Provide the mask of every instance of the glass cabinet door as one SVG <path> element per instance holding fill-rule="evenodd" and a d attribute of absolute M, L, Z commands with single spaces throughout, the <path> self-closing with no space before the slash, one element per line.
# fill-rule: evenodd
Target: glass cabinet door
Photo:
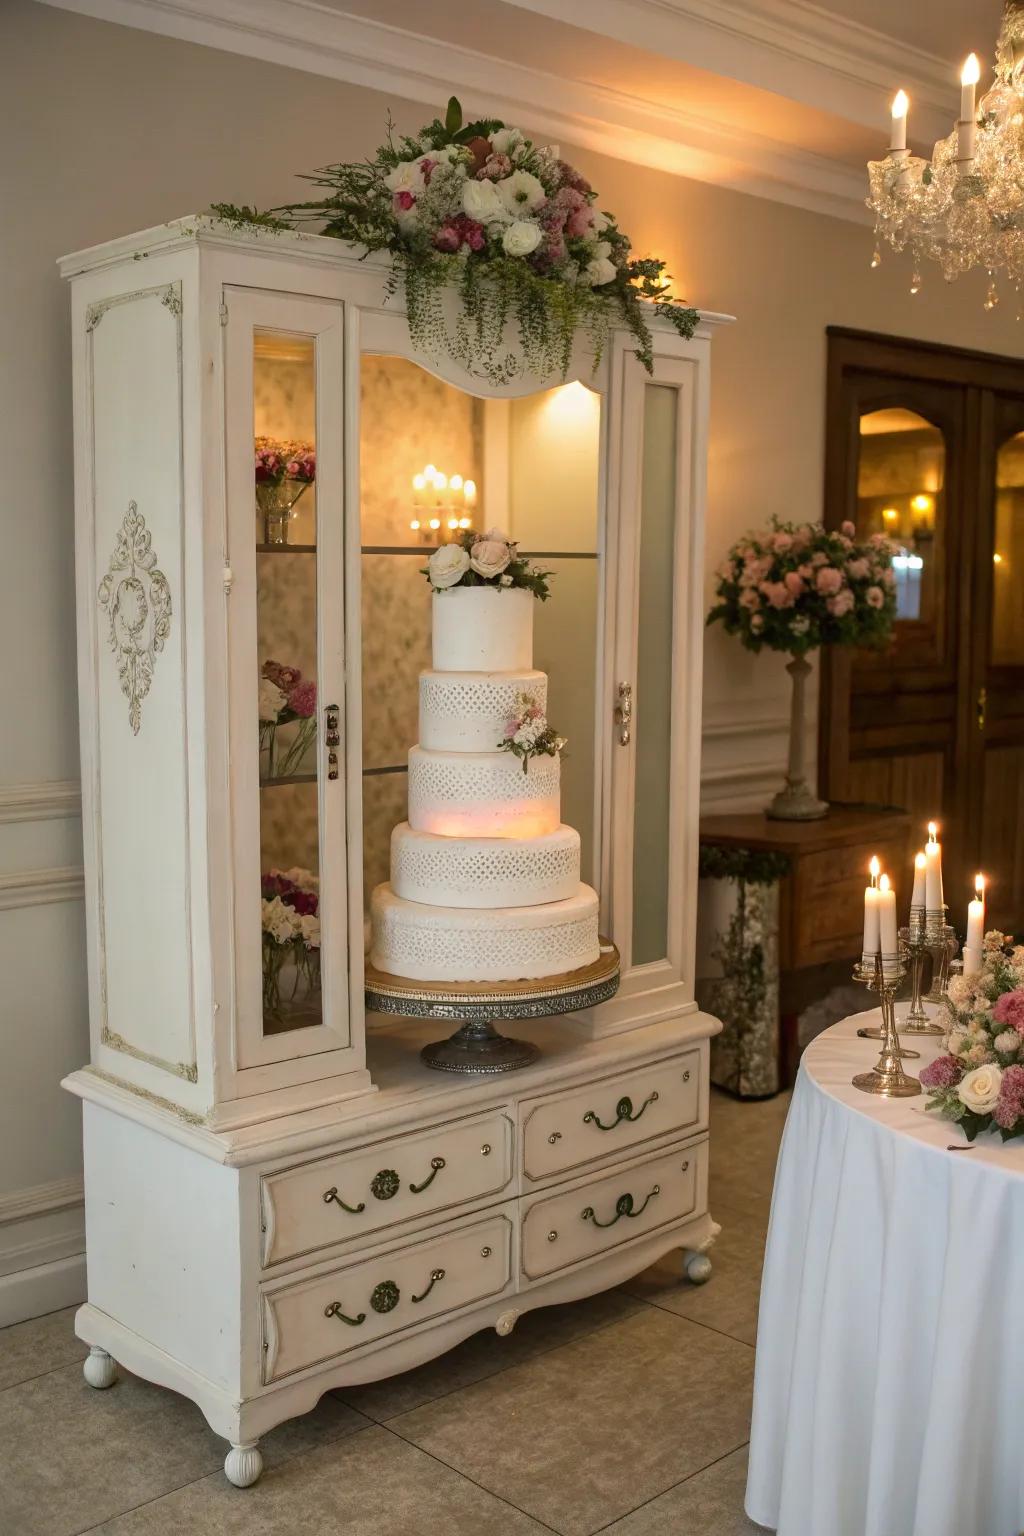
<path fill-rule="evenodd" d="M 348 1047 L 350 1042 L 346 890 L 342 429 L 342 314 L 340 305 L 229 290 L 226 354 L 229 603 L 232 803 L 235 893 L 237 1064 L 242 1069 Z"/>

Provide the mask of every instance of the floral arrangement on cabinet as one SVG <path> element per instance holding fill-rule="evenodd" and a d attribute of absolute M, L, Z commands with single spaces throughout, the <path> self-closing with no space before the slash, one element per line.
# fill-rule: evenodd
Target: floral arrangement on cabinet
<path fill-rule="evenodd" d="M 716 572 L 716 600 L 708 615 L 707 624 L 720 622 L 729 634 L 738 636 L 744 647 L 756 653 L 766 648 L 787 653 L 793 686 L 787 785 L 772 801 L 767 814 L 780 819 L 814 819 L 827 813 L 828 806 L 812 796 L 803 773 L 803 688 L 810 669 L 806 653 L 826 645 L 884 647 L 891 635 L 896 611 L 895 580 L 891 562 L 897 547 L 881 533 L 859 542 L 854 523 L 845 520 L 836 531 L 815 522 L 797 523 L 774 520 L 767 529 L 746 535 L 729 552 Z"/>
<path fill-rule="evenodd" d="M 279 1016 L 282 1006 L 282 987 L 287 992 L 283 1002 L 290 1003 L 320 987 L 320 947 L 319 880 L 308 870 L 296 867 L 285 871 L 273 869 L 264 874 L 261 881 L 262 910 L 263 999 L 265 1012 Z"/>
<path fill-rule="evenodd" d="M 254 440 L 254 475 L 257 506 L 263 518 L 263 539 L 266 544 L 288 544 L 288 523 L 294 515 L 295 505 L 316 476 L 316 457 L 312 445 L 293 441 L 280 441 L 261 436 Z"/>
<path fill-rule="evenodd" d="M 959 1125 L 970 1143 L 982 1129 L 997 1128 L 1004 1141 L 1024 1134 L 1024 947 L 995 929 L 984 936 L 982 970 L 968 977 L 951 977 L 945 1004 L 950 1022 L 946 1053 L 922 1069 L 919 1077 L 929 1096 L 926 1108 Z"/>
<path fill-rule="evenodd" d="M 441 546 L 431 554 L 422 572 L 428 579 L 434 593 L 441 593 L 458 587 L 487 586 L 497 589 L 526 589 L 543 602 L 549 595 L 548 581 L 552 573 L 538 569 L 518 553 L 518 543 L 496 527 L 480 534 L 470 529 L 461 531 L 455 539 Z"/>
<path fill-rule="evenodd" d="M 591 344 L 597 365 L 613 324 L 625 325 L 635 340 L 637 355 L 649 372 L 654 367 L 649 315 L 663 313 L 682 337 L 693 336 L 699 314 L 673 297 L 662 259 L 631 257 L 631 243 L 611 213 L 598 209 L 596 191 L 579 171 L 562 159 L 557 146 L 538 146 L 520 130 L 492 117 L 464 123 L 461 104 L 452 96 L 445 113 L 412 136 L 395 136 L 389 119 L 387 140 L 367 163 L 330 165 L 304 177 L 323 191 L 317 199 L 264 212 L 227 203 L 213 204 L 212 213 L 234 225 L 276 229 L 320 219 L 323 233 L 392 256 L 390 292 L 403 286 L 412 341 L 429 356 L 446 350 L 456 361 L 498 383 L 526 369 L 542 375 L 568 370 L 575 334 L 582 327 Z M 453 321 L 444 313 L 443 293 L 453 283 L 459 291 L 463 311 Z M 508 352 L 503 331 L 509 318 L 516 322 L 523 356 L 519 361 Z"/>
<path fill-rule="evenodd" d="M 300 769 L 303 760 L 316 735 L 317 690 L 315 681 L 303 679 L 300 669 L 269 660 L 262 665 L 258 693 L 259 738 L 262 780 L 288 777 Z M 281 748 L 278 742 L 278 729 L 297 722 L 298 729 Z"/>
<path fill-rule="evenodd" d="M 520 691 L 517 695 L 517 711 L 508 718 L 502 739 L 497 744 L 498 749 L 510 752 L 520 759 L 524 774 L 528 772 L 531 758 L 543 755 L 553 757 L 561 755 L 567 743 L 567 739 L 559 735 L 550 727 L 545 714 L 534 696 Z"/>

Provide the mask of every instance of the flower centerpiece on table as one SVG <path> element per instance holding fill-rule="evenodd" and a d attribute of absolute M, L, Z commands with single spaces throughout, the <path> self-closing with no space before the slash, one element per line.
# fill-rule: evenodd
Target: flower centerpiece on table
<path fill-rule="evenodd" d="M 315 480 L 316 460 L 312 446 L 304 443 L 275 440 L 262 436 L 255 439 L 255 488 L 257 505 L 264 519 L 264 542 L 268 544 L 288 544 L 288 526 L 295 505 L 308 487 Z"/>
<path fill-rule="evenodd" d="M 922 1069 L 919 1080 L 928 1092 L 927 1109 L 959 1124 L 969 1142 L 983 1129 L 997 1128 L 1004 1141 L 1024 1134 L 1024 948 L 995 929 L 984 935 L 982 970 L 968 977 L 952 976 L 945 1004 L 949 1018 L 947 1052 Z"/>
<path fill-rule="evenodd" d="M 611 213 L 598 209 L 595 189 L 553 146 L 538 146 L 520 131 L 492 117 L 464 123 L 460 103 L 452 96 L 443 121 L 437 118 L 413 136 L 395 136 L 389 119 L 387 141 L 367 163 L 331 165 L 304 177 L 323 191 L 316 200 L 261 212 L 231 204 L 213 204 L 212 213 L 234 225 L 276 229 L 314 220 L 323 221 L 322 233 L 392 256 L 391 292 L 403 287 L 412 341 L 430 357 L 444 350 L 464 367 L 500 383 L 527 369 L 541 376 L 567 371 L 577 330 L 586 332 L 597 364 L 613 324 L 623 324 L 634 337 L 638 358 L 652 372 L 653 346 L 648 317 L 663 313 L 682 337 L 692 336 L 699 314 L 673 297 L 662 259 L 632 257 L 630 242 Z M 462 300 L 461 314 L 451 322 L 444 309 L 444 291 L 454 283 Z M 504 333 L 509 319 L 516 323 L 523 358 L 510 354 Z"/>
<path fill-rule="evenodd" d="M 266 755 L 261 777 L 266 779 L 287 777 L 298 768 L 316 735 L 317 690 L 315 681 L 303 679 L 300 669 L 269 660 L 261 668 L 258 699 L 260 755 Z M 283 755 L 279 755 L 277 736 L 279 728 L 298 721 L 299 727 L 285 747 Z"/>
<path fill-rule="evenodd" d="M 517 711 L 508 718 L 502 740 L 496 744 L 500 750 L 509 751 L 521 759 L 524 774 L 528 772 L 530 758 L 541 755 L 558 756 L 565 748 L 567 741 L 550 727 L 546 716 L 534 696 L 520 691 L 517 695 Z"/>
<path fill-rule="evenodd" d="M 549 596 L 548 581 L 552 573 L 538 569 L 518 553 L 518 544 L 500 530 L 494 528 L 480 534 L 470 529 L 461 531 L 452 541 L 441 546 L 431 554 L 421 573 L 426 575 L 435 594 L 458 587 L 487 586 L 497 589 L 527 589 L 543 602 Z"/>
<path fill-rule="evenodd" d="M 319 880 L 310 871 L 297 867 L 283 872 L 272 868 L 261 878 L 262 918 L 263 991 L 264 1008 L 269 1013 L 280 1014 L 282 1002 L 281 993 L 283 973 L 287 968 L 293 972 L 286 1002 L 294 1001 L 301 990 L 310 994 L 320 987 L 320 945 Z"/>
<path fill-rule="evenodd" d="M 845 520 L 838 530 L 828 530 L 820 523 L 787 523 L 775 519 L 768 529 L 745 536 L 731 550 L 716 572 L 716 600 L 706 622 L 719 622 L 755 654 L 765 647 L 790 654 L 787 668 L 793 681 L 788 771 L 785 788 L 775 796 L 767 815 L 780 819 L 815 819 L 827 813 L 828 805 L 812 796 L 804 775 L 804 685 L 810 669 L 806 653 L 825 645 L 883 646 L 891 635 L 896 609 L 892 559 L 897 547 L 880 533 L 858 542 L 854 524 Z"/>

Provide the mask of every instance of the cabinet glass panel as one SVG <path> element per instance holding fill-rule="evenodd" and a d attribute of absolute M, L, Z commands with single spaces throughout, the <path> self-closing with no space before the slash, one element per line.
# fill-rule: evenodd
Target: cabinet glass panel
<path fill-rule="evenodd" d="M 998 666 L 1024 666 L 1024 601 L 1021 596 L 1021 577 L 1024 572 L 1024 433 L 1018 433 L 1003 443 L 997 454 L 991 624 L 991 664 Z"/>
<path fill-rule="evenodd" d="M 265 1034 L 322 1024 L 319 933 L 320 832 L 317 772 L 317 626 L 316 405 L 315 344 L 311 337 L 257 329 L 254 338 L 253 379 L 255 456 L 255 497 L 253 535 L 256 544 L 259 717 L 260 844 L 262 897 L 263 1017 Z"/>
<path fill-rule="evenodd" d="M 366 355 L 361 370 L 361 471 L 364 825 L 365 895 L 388 876 L 390 833 L 406 814 L 408 750 L 418 738 L 418 675 L 431 664 L 430 590 L 422 571 L 432 550 L 468 530 L 503 529 L 540 566 L 552 572 L 551 599 L 534 607 L 534 665 L 549 674 L 550 723 L 570 741 L 562 763 L 562 818 L 582 833 L 584 880 L 594 868 L 595 738 L 595 671 L 597 655 L 599 396 L 576 383 L 518 400 L 482 400 L 431 376 L 406 358 Z"/>
<path fill-rule="evenodd" d="M 632 964 L 639 965 L 665 959 L 668 949 L 669 866 L 671 767 L 673 593 L 678 437 L 678 392 L 666 385 L 646 385 L 644 399 L 641 512 L 639 543 L 638 637 L 635 701 L 635 781 Z"/>
<path fill-rule="evenodd" d="M 922 623 L 934 628 L 938 617 L 943 561 L 945 444 L 941 430 L 914 411 L 903 407 L 891 407 L 862 414 L 859 419 L 859 450 L 857 492 L 857 528 L 862 539 L 880 531 L 900 546 L 892 564 L 896 580 L 897 622 Z"/>

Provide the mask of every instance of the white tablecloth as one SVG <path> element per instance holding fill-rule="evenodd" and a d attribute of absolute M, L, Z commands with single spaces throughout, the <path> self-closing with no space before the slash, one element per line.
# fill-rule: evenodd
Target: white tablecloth
<path fill-rule="evenodd" d="M 851 1088 L 852 1074 L 875 1064 L 878 1043 L 856 1038 L 857 1025 L 879 1021 L 877 1012 L 843 1021 L 815 1040 L 804 1054 L 780 1150 L 762 1284 L 746 1509 L 751 1519 L 786 1536 L 1015 1536 L 1024 1531 L 1024 1145 L 983 1136 L 971 1151 L 946 1150 L 966 1143 L 958 1128 L 923 1112 L 924 1097 L 885 1102 Z M 941 1040 L 913 1041 L 922 1059 L 906 1065 L 914 1073 L 941 1051 Z"/>

